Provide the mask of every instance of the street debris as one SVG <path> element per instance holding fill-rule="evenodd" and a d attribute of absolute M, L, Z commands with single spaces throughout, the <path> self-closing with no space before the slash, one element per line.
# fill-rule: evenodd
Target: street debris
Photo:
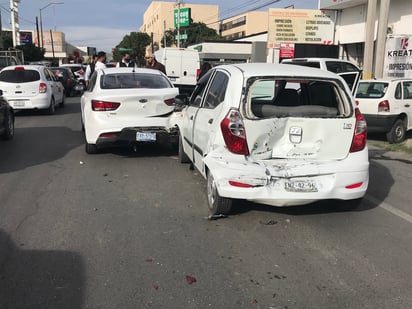
<path fill-rule="evenodd" d="M 218 215 L 210 215 L 204 219 L 211 220 L 215 220 L 223 218 L 227 218 L 229 216 L 221 214 L 216 214 Z"/>
<path fill-rule="evenodd" d="M 192 284 L 196 282 L 197 281 L 195 277 L 188 275 L 186 275 L 186 280 L 188 284 Z"/>
<path fill-rule="evenodd" d="M 155 290 L 158 290 L 159 288 L 160 287 L 156 284 L 154 284 L 153 287 Z"/>
<path fill-rule="evenodd" d="M 260 224 L 265 225 L 275 225 L 279 222 L 275 220 L 270 220 L 266 222 L 263 221 L 259 221 Z"/>

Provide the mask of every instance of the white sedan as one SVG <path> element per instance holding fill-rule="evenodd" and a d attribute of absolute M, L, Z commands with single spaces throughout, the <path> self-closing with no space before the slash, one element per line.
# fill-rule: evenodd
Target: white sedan
<path fill-rule="evenodd" d="M 64 92 L 64 88 L 62 84 L 49 69 L 42 65 L 16 65 L 3 68 L 0 72 L 0 88 L 3 92 L 3 96 L 7 99 L 9 103 L 15 110 L 32 109 L 41 109 L 45 110 L 50 114 L 54 114 L 56 105 L 64 106 L 65 97 Z"/>
<path fill-rule="evenodd" d="M 356 206 L 367 191 L 369 176 L 369 164 L 366 140 L 367 134 L 366 122 L 356 105 L 350 90 L 342 78 L 328 71 L 284 64 L 247 63 L 245 64 L 216 66 L 201 79 L 190 98 L 180 95 L 176 99 L 176 104 L 183 107 L 182 113 L 183 117 L 179 130 L 179 158 L 181 162 L 192 162 L 194 166 L 207 180 L 207 193 L 210 212 L 214 215 L 230 213 L 233 199 L 242 199 L 274 206 L 286 206 L 301 205 L 325 199 L 343 200 L 345 204 Z"/>
<path fill-rule="evenodd" d="M 90 80 L 88 88 L 81 97 L 81 105 L 82 125 L 85 131 L 86 143 L 86 152 L 90 154 L 95 153 L 102 147 L 111 146 L 135 146 L 141 143 L 159 142 L 164 143 L 177 143 L 178 137 L 177 123 L 180 117 L 175 113 L 174 98 L 179 92 L 164 74 L 156 70 L 140 68 L 108 68 L 103 70 L 99 70 L 94 73 Z"/>

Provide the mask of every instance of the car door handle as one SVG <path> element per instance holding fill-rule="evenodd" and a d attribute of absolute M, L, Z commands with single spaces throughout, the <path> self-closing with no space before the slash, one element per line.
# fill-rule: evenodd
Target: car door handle
<path fill-rule="evenodd" d="M 405 107 L 410 107 L 410 105 L 408 104 L 406 104 Z"/>
<path fill-rule="evenodd" d="M 193 115 L 191 115 L 190 118 L 190 120 L 193 120 Z"/>
<path fill-rule="evenodd" d="M 213 119 L 212 118 L 208 120 L 208 123 L 211 124 L 213 123 Z"/>

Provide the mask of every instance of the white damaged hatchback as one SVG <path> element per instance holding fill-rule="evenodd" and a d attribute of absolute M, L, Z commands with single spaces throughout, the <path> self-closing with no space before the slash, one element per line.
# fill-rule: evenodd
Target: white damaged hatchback
<path fill-rule="evenodd" d="M 217 66 L 201 79 L 190 98 L 180 95 L 175 100 L 182 108 L 183 120 L 179 128 L 179 158 L 182 163 L 191 162 L 207 180 L 208 205 L 212 215 L 229 213 L 234 199 L 243 199 L 258 203 L 275 206 L 286 206 L 301 205 L 325 199 L 340 200 L 352 206 L 357 205 L 366 193 L 369 179 L 369 168 L 368 151 L 366 143 L 367 129 L 365 120 L 356 105 L 350 90 L 342 78 L 327 71 L 297 66 L 261 63 L 247 63 Z"/>

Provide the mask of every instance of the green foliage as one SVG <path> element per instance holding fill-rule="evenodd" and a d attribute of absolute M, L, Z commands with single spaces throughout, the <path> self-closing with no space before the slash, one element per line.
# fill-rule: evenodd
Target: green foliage
<path fill-rule="evenodd" d="M 206 41 L 217 40 L 222 40 L 218 34 L 215 29 L 209 28 L 206 24 L 199 22 L 196 23 L 191 23 L 188 27 L 180 28 L 180 34 L 187 34 L 187 40 L 181 40 L 180 46 L 185 47 Z M 166 31 L 164 36 L 161 42 L 162 47 L 169 47 L 173 45 L 177 45 L 177 42 L 175 38 L 177 35 L 177 29 L 171 29 Z M 166 46 L 164 46 L 164 42 L 166 39 Z"/>
<path fill-rule="evenodd" d="M 128 51 L 132 59 L 136 60 L 136 64 L 139 66 L 143 66 L 145 64 L 145 60 L 144 55 L 145 57 L 146 46 L 150 45 L 151 39 L 149 35 L 145 33 L 139 32 L 132 32 L 128 35 L 125 35 L 120 43 L 117 45 L 115 50 L 113 50 L 113 59 L 117 62 L 121 60 L 124 51 L 118 49 L 131 49 L 131 51 Z"/>
<path fill-rule="evenodd" d="M 44 60 L 45 49 L 40 48 L 36 46 L 33 44 L 25 44 L 27 45 L 16 46 L 16 49 L 22 50 L 24 55 L 24 60 L 28 62 L 35 61 L 39 61 Z"/>

